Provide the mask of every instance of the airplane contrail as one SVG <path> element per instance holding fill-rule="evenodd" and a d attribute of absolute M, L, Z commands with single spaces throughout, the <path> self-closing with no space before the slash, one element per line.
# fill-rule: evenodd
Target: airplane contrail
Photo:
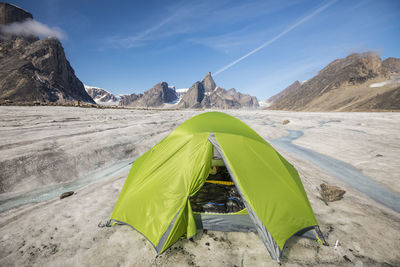
<path fill-rule="evenodd" d="M 317 9 L 291 26 L 286 29 L 274 37 L 248 53 L 238 59 L 227 65 L 221 68 L 214 73 L 213 76 L 215 76 L 219 74 L 233 66 L 256 52 L 262 49 L 276 41 L 297 27 L 310 19 L 330 6 L 338 0 L 334 0 L 330 2 Z"/>

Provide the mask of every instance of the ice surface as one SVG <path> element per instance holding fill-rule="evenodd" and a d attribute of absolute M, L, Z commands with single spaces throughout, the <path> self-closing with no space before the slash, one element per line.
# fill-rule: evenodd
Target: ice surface
<path fill-rule="evenodd" d="M 400 192 L 399 174 L 400 166 L 400 113 L 312 113 L 300 112 L 231 110 L 226 112 L 242 120 L 273 145 L 298 171 L 322 231 L 331 247 L 323 247 L 313 240 L 293 238 L 286 244 L 282 261 L 287 266 L 306 265 L 349 266 L 344 256 L 351 260 L 353 265 L 380 266 L 387 265 L 400 266 L 399 254 L 400 248 L 399 236 L 400 214 L 382 205 L 338 178 L 328 170 L 309 159 L 270 141 L 288 135 L 288 130 L 301 131 L 304 135 L 290 142 L 306 149 L 349 164 L 370 179 L 395 192 Z M 62 200 L 57 197 L 40 202 L 28 204 L 0 213 L 0 266 L 148 266 L 152 265 L 171 266 L 267 266 L 275 265 L 256 233 L 199 232 L 192 241 L 180 240 L 158 258 L 151 244 L 141 235 L 128 226 L 116 226 L 109 228 L 97 228 L 99 221 L 108 219 L 113 209 L 128 172 L 124 170 L 104 174 L 103 178 L 75 189 L 75 194 Z M 0 199 L 4 200 L 13 196 L 18 199 L 22 191 L 39 190 L 90 177 L 91 172 L 99 172 L 142 154 L 183 122 L 202 111 L 198 110 L 160 111 L 70 108 L 62 107 L 0 107 L 0 162 L 1 186 L 7 193 L 0 194 Z M 342 200 L 325 204 L 320 198 L 318 188 L 321 183 L 336 185 L 347 191 Z M 340 240 L 341 246 L 334 250 L 335 241 Z M 290 120 L 289 124 L 283 125 L 282 120 Z"/>

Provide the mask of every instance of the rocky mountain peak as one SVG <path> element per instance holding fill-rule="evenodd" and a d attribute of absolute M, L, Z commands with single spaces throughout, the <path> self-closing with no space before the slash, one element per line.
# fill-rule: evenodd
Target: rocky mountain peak
<path fill-rule="evenodd" d="M 201 107 L 201 103 L 205 97 L 205 90 L 202 82 L 197 82 L 192 85 L 189 89 L 187 93 L 182 97 L 182 99 L 178 105 L 179 108 L 199 108 Z"/>
<path fill-rule="evenodd" d="M 166 82 L 160 82 L 153 87 L 149 90 L 142 94 L 137 95 L 133 94 L 128 97 L 121 98 L 120 106 L 121 105 L 137 107 L 161 107 L 166 103 L 170 103 L 174 101 L 178 100 L 177 94 L 173 88 L 170 88 Z"/>
<path fill-rule="evenodd" d="M 215 83 L 210 72 L 208 72 L 201 82 L 205 90 L 205 92 L 212 92 L 216 88 L 216 84 Z"/>
<path fill-rule="evenodd" d="M 178 105 L 178 108 L 221 108 L 219 109 L 255 108 L 259 107 L 259 104 L 257 98 L 249 95 L 242 94 L 238 92 L 233 88 L 229 90 L 216 86 L 210 72 L 203 78 L 202 82 L 197 82 L 192 85 L 187 92 L 182 98 Z"/>
<path fill-rule="evenodd" d="M 381 59 L 377 53 L 373 52 L 365 52 L 363 53 L 355 53 L 351 54 L 345 58 L 336 60 L 331 63 L 326 67 L 320 71 L 319 75 L 323 76 L 330 79 L 334 76 L 335 78 L 336 85 L 339 86 L 344 83 L 349 83 L 353 84 L 362 83 L 369 79 L 376 77 L 380 75 L 382 71 L 382 63 Z"/>
<path fill-rule="evenodd" d="M 383 68 L 385 68 L 386 72 L 389 74 L 399 74 L 400 72 L 400 59 L 398 58 L 388 57 L 390 58 L 385 59 L 382 63 Z"/>
<path fill-rule="evenodd" d="M 177 96 L 175 90 L 169 87 L 167 82 L 161 82 L 153 87 L 151 90 L 153 90 L 156 92 L 160 92 L 161 94 L 162 101 L 165 103 L 173 102 L 173 101 L 177 100 Z"/>
<path fill-rule="evenodd" d="M 4 100 L 19 102 L 55 102 L 62 103 L 80 101 L 94 103 L 93 99 L 87 94 L 81 81 L 77 78 L 73 69 L 67 59 L 62 45 L 59 40 L 52 38 L 46 38 L 39 40 L 39 37 L 32 37 L 16 36 L 0 32 L 2 38 L 0 42 L 0 101 Z M 33 19 L 32 15 L 19 7 L 5 3 L 0 3 L 0 31 L 3 25 Z"/>
<path fill-rule="evenodd" d="M 29 36 L 29 38 L 25 37 L 21 37 L 9 32 L 8 24 L 18 23 L 23 22 L 27 20 L 33 20 L 32 14 L 14 5 L 2 2 L 0 2 L 0 40 L 3 41 L 10 40 L 14 40 L 18 39 L 19 46 L 23 43 L 23 45 L 27 45 L 27 43 L 31 43 L 35 41 L 39 40 L 38 36 Z"/>
<path fill-rule="evenodd" d="M 143 94 L 140 94 L 138 95 L 134 93 L 133 94 L 127 95 L 122 95 L 120 98 L 119 106 L 129 106 L 143 96 Z"/>
<path fill-rule="evenodd" d="M 0 2 L 0 25 L 3 25 L 12 23 L 17 22 L 21 22 L 28 19 L 33 19 L 33 18 L 32 14 L 14 5 L 3 2 Z"/>

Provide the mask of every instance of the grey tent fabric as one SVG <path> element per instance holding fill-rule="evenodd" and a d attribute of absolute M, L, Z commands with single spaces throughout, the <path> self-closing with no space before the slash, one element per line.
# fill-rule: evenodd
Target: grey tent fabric
<path fill-rule="evenodd" d="M 256 230 L 255 226 L 253 222 L 247 214 L 214 214 L 200 213 L 198 214 L 194 214 L 195 221 L 198 229 L 203 229 L 219 231 L 245 232 L 255 232 Z"/>
<path fill-rule="evenodd" d="M 158 244 L 155 248 L 157 252 L 157 254 L 160 254 L 161 250 L 164 245 L 164 244 L 168 237 L 170 232 L 172 229 L 178 216 L 181 211 L 180 209 L 173 219 L 167 230 L 163 235 L 160 240 Z"/>

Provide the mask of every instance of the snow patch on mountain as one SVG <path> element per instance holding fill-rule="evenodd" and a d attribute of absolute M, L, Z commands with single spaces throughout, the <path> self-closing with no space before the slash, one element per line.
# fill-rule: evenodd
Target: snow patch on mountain
<path fill-rule="evenodd" d="M 182 88 L 174 90 L 178 93 L 185 93 L 190 89 L 188 88 Z"/>
<path fill-rule="evenodd" d="M 94 86 L 84 85 L 85 89 L 95 102 L 100 105 L 118 105 L 121 99 L 120 95 L 115 95 L 102 88 Z"/>
<path fill-rule="evenodd" d="M 382 86 L 388 85 L 400 83 L 400 76 L 391 76 L 391 79 L 386 81 L 375 83 L 374 83 L 370 85 L 369 86 L 373 88 L 380 87 L 384 87 Z"/>
<path fill-rule="evenodd" d="M 267 100 L 263 100 L 265 101 L 259 101 L 259 105 L 261 109 L 264 109 L 269 107 L 270 105 L 271 107 L 272 102 Z"/>

